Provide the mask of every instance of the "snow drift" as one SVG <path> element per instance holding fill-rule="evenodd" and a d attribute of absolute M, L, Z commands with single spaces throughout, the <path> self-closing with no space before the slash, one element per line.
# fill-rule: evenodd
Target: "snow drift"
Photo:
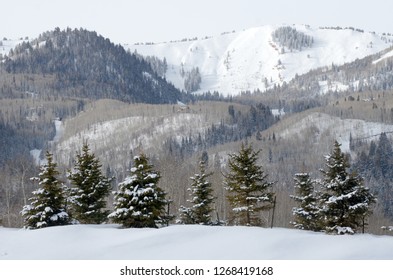
<path fill-rule="evenodd" d="M 255 260 L 259 259 L 284 260 L 373 260 L 393 260 L 393 238 L 389 236 L 377 236 L 366 234 L 335 236 L 299 230 L 278 228 L 270 229 L 255 227 L 220 227 L 189 225 L 183 225 L 171 226 L 159 229 L 144 228 L 140 229 L 120 229 L 118 225 L 71 225 L 32 230 L 4 228 L 0 228 L 0 259 L 9 260 L 117 260 L 127 259 L 134 260 L 189 260 L 193 259 L 208 260 Z"/>

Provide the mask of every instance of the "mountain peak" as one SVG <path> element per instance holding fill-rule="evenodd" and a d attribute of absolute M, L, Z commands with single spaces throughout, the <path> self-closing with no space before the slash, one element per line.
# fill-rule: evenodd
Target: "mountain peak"
<path fill-rule="evenodd" d="M 156 56 L 167 61 L 169 67 L 165 77 L 180 89 L 185 89 L 183 73 L 198 67 L 201 78 L 200 88 L 194 92 L 217 91 L 225 95 L 236 95 L 243 91 L 266 90 L 289 81 L 297 75 L 306 73 L 313 69 L 330 65 L 341 65 L 379 52 L 392 45 L 393 35 L 379 35 L 351 27 L 326 27 L 314 28 L 308 25 L 295 24 L 291 25 L 282 25 L 269 25 L 252 28 L 237 32 L 227 32 L 217 36 L 198 39 L 196 38 L 168 43 L 152 44 L 139 44 L 132 46 L 138 53 L 147 56 Z"/>
<path fill-rule="evenodd" d="M 175 103 L 180 98 L 182 93 L 154 72 L 149 63 L 136 55 L 126 51 L 122 46 L 113 44 L 110 40 L 103 37 L 94 32 L 83 29 L 72 29 L 61 30 L 57 28 L 53 31 L 49 31 L 40 35 L 38 39 L 30 41 L 24 41 L 11 50 L 8 56 L 2 64 L 7 72 L 15 74 L 48 75 L 53 78 L 51 86 L 62 95 L 69 96 L 86 97 L 95 99 L 102 98 L 111 98 L 134 102 L 161 103 Z M 34 84 L 34 91 L 42 92 L 46 90 Z M 27 87 L 31 90 L 28 84 Z"/>

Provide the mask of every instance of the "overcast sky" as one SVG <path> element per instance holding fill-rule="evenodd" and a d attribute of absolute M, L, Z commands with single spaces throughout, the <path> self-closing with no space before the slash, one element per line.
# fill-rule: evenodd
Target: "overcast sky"
<path fill-rule="evenodd" d="M 67 27 L 76 28 L 82 27 L 89 30 L 93 30 L 117 43 L 157 42 L 219 34 L 227 31 L 238 30 L 269 24 L 295 23 L 308 24 L 313 27 L 326 26 L 351 26 L 369 31 L 393 33 L 393 0 L 327 0 L 323 1 L 309 0 L 162 0 L 1 0 L 0 7 L 0 38 L 36 37 L 41 33 L 58 27 L 62 29 Z"/>

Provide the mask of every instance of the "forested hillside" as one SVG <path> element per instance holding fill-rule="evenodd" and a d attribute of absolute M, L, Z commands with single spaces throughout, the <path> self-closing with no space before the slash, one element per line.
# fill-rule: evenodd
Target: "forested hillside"
<path fill-rule="evenodd" d="M 110 40 L 98 35 L 97 33 L 81 29 L 68 29 L 62 31 L 58 28 L 53 31 L 44 33 L 37 39 L 30 42 L 24 42 L 11 51 L 2 66 L 7 73 L 16 74 L 49 76 L 53 78 L 51 84 L 40 85 L 28 80 L 22 85 L 21 91 L 44 92 L 50 91 L 54 95 L 60 97 L 80 97 L 96 99 L 103 98 L 111 98 L 131 102 L 162 103 L 174 103 L 178 100 L 183 99 L 182 93 L 156 73 L 146 61 L 126 51 L 122 46 L 113 44 Z"/>
<path fill-rule="evenodd" d="M 102 98 L 110 98 L 128 102 L 159 103 L 175 103 L 179 100 L 186 102 L 188 97 L 166 81 L 158 70 L 153 57 L 145 61 L 144 58 L 127 52 L 122 46 L 114 44 L 107 39 L 93 32 L 82 29 L 72 29 L 61 30 L 57 28 L 53 31 L 49 31 L 42 34 L 36 40 L 21 40 L 19 44 L 8 53 L 1 56 L 0 71 L 0 142 L 0 167 L 13 160 L 15 156 L 29 157 L 29 151 L 36 149 L 43 149 L 55 134 L 54 120 L 59 120 L 74 116 L 83 109 L 85 103 Z"/>

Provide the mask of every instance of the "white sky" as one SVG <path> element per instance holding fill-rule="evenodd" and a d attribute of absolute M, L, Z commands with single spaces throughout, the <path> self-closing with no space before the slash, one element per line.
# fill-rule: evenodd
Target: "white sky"
<path fill-rule="evenodd" d="M 27 36 L 31 38 L 37 37 L 40 33 L 59 27 L 63 29 L 67 27 L 76 28 L 82 27 L 89 30 L 93 30 L 117 43 L 153 42 L 168 41 L 186 38 L 216 35 L 226 31 L 239 30 L 269 24 L 295 23 L 308 24 L 314 27 L 325 26 L 351 26 L 369 31 L 393 33 L 393 0 L 326 0 L 322 1 L 312 0 L 166 0 L 0 0 L 0 39 L 5 37 L 14 39 Z"/>

